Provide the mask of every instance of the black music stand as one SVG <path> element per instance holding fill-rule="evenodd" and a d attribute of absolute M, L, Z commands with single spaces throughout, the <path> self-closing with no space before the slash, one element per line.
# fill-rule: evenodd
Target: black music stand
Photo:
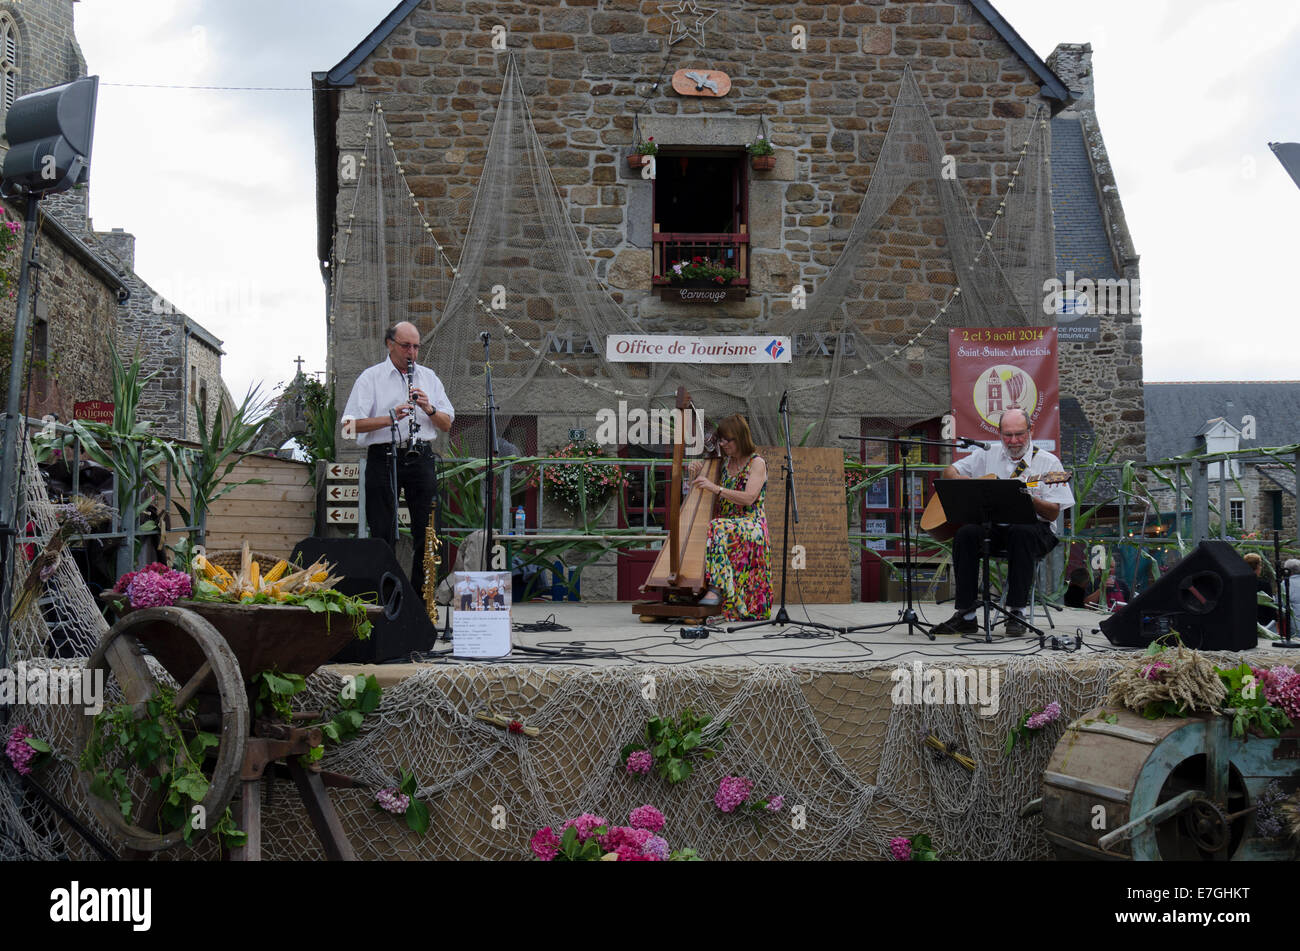
<path fill-rule="evenodd" d="M 1034 524 L 1038 520 L 1030 495 L 1023 482 L 1015 479 L 939 479 L 934 484 L 948 521 L 961 524 L 975 524 L 981 527 L 980 553 L 982 578 L 981 594 L 983 610 L 985 641 L 991 643 L 991 611 L 997 611 L 1004 619 L 1008 613 L 999 605 L 993 605 L 990 596 L 991 529 L 996 524 Z M 1042 638 L 1045 633 L 1022 618 L 1017 618 Z"/>

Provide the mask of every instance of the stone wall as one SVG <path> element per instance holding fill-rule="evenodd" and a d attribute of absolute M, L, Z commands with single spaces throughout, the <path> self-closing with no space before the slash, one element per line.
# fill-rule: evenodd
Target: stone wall
<path fill-rule="evenodd" d="M 119 307 L 115 287 L 85 264 L 84 252 L 73 251 L 46 226 L 42 231 L 39 248 L 40 269 L 36 303 L 28 325 L 39 347 L 32 360 L 30 404 L 24 388 L 24 405 L 28 414 L 36 418 L 54 412 L 63 420 L 71 420 L 76 400 L 111 400 L 111 359 L 108 347 L 116 332 Z M 0 294 L 0 377 L 7 385 L 17 301 L 8 294 Z M 17 288 L 21 242 L 6 259 L 5 266 Z M 21 220 L 22 212 L 6 204 L 9 215 Z"/>

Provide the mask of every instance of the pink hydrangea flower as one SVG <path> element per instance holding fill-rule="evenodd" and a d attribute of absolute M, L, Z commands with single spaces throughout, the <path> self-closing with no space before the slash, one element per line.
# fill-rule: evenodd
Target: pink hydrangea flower
<path fill-rule="evenodd" d="M 561 833 L 571 827 L 576 827 L 579 841 L 584 842 L 593 835 L 595 829 L 602 826 L 609 826 L 608 819 L 587 812 L 574 819 L 567 820 L 562 828 Z"/>
<path fill-rule="evenodd" d="M 26 743 L 26 739 L 34 735 L 29 729 L 19 723 L 13 728 L 6 744 L 5 751 L 15 770 L 21 775 L 28 775 L 33 771 L 29 763 L 36 755 L 37 751 Z"/>
<path fill-rule="evenodd" d="M 746 777 L 727 776 L 722 780 L 715 795 L 715 806 L 725 813 L 731 813 L 747 799 L 752 791 L 754 782 Z"/>
<path fill-rule="evenodd" d="M 912 852 L 910 839 L 903 837 L 895 837 L 890 840 L 890 849 L 893 859 L 900 861 L 910 861 Z"/>
<path fill-rule="evenodd" d="M 149 607 L 170 606 L 180 599 L 189 597 L 191 593 L 191 583 L 188 575 L 167 569 L 164 574 L 147 571 L 137 572 L 135 577 L 127 584 L 126 591 L 131 607 L 136 609 Z"/>
<path fill-rule="evenodd" d="M 530 842 L 530 847 L 534 854 L 542 861 L 552 861 L 560 851 L 560 839 L 549 825 L 539 830 L 533 836 Z"/>
<path fill-rule="evenodd" d="M 600 846 L 607 852 L 617 852 L 620 857 L 619 861 L 632 860 L 630 856 L 641 857 L 645 845 L 652 836 L 651 831 L 623 826 L 617 826 L 612 828 L 604 835 L 600 837 Z M 629 857 L 625 857 L 625 851 Z"/>
<path fill-rule="evenodd" d="M 669 847 L 667 842 L 664 838 L 657 836 L 651 836 L 646 842 L 643 848 L 643 855 L 647 858 L 654 861 L 667 861 L 670 853 Z"/>
<path fill-rule="evenodd" d="M 114 593 L 124 593 L 131 582 L 139 575 L 146 573 L 164 574 L 171 570 L 164 564 L 158 562 L 154 562 L 137 571 L 129 572 L 122 575 L 117 582 L 113 589 Z"/>
<path fill-rule="evenodd" d="M 651 753 L 647 750 L 637 750 L 629 754 L 626 761 L 626 772 L 629 774 L 644 774 L 648 773 L 653 763 L 653 758 Z"/>
<path fill-rule="evenodd" d="M 1061 709 L 1058 702 L 1054 701 L 1047 705 L 1045 709 L 1039 713 L 1035 714 L 1028 719 L 1026 726 L 1031 729 L 1040 729 L 1050 723 L 1058 719 L 1061 713 Z"/>
<path fill-rule="evenodd" d="M 1276 665 L 1262 679 L 1265 699 L 1268 703 L 1281 709 L 1295 723 L 1300 723 L 1300 678 L 1294 669 L 1281 665 Z"/>
<path fill-rule="evenodd" d="M 401 815 L 405 814 L 410 804 L 410 796 L 400 792 L 396 787 L 388 787 L 379 791 L 376 795 L 376 800 L 380 807 L 389 812 L 396 815 Z"/>
<path fill-rule="evenodd" d="M 653 805 L 646 804 L 635 809 L 630 813 L 629 820 L 630 824 L 633 828 L 647 830 L 652 833 L 657 833 L 662 830 L 665 824 L 665 816 Z"/>
<path fill-rule="evenodd" d="M 776 812 L 780 811 L 784 804 L 784 796 L 778 795 L 770 799 L 766 807 L 767 811 L 772 812 Z"/>

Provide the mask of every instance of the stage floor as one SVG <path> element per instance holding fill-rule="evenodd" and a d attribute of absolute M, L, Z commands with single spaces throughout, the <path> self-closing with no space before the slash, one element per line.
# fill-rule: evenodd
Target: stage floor
<path fill-rule="evenodd" d="M 1048 636 L 1044 645 L 1037 634 L 1010 638 L 999 623 L 992 630 L 993 643 L 986 643 L 983 634 L 929 638 L 919 627 L 912 635 L 900 618 L 906 604 L 898 602 L 798 605 L 786 607 L 792 623 L 727 632 L 743 622 L 712 626 L 706 639 L 683 639 L 681 623 L 641 623 L 628 602 L 607 603 L 538 601 L 512 606 L 514 650 L 506 662 L 542 665 L 558 663 L 598 667 L 639 664 L 721 664 L 736 666 L 805 662 L 908 662 L 918 659 L 978 657 L 1002 660 L 1044 653 L 1061 660 L 1066 655 L 1050 646 L 1053 635 L 1073 647 L 1076 634 L 1084 639 L 1079 654 L 1128 653 L 1111 646 L 1099 629 L 1099 622 L 1109 614 L 1088 609 L 1052 610 L 1052 627 L 1038 612 L 1032 622 Z M 916 603 L 918 618 L 936 625 L 953 614 L 950 604 Z M 433 651 L 418 660 L 457 663 L 450 645 L 440 639 Z M 412 664 L 387 664 L 378 668 L 387 672 L 380 680 L 394 682 L 411 673 Z M 800 625 L 806 619 L 837 629 L 830 632 Z M 844 632 L 844 628 L 877 624 L 873 629 Z M 1257 652 L 1266 650 L 1270 642 L 1261 640 Z M 561 629 L 544 629 L 550 621 Z"/>

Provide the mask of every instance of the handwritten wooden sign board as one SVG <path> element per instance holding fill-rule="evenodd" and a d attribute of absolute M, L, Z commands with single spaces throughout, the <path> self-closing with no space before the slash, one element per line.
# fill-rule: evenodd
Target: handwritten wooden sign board
<path fill-rule="evenodd" d="M 797 447 L 792 450 L 800 522 L 791 525 L 790 552 L 795 552 L 795 544 L 803 546 L 804 567 L 792 570 L 786 594 L 787 604 L 847 603 L 851 601 L 850 564 L 842 450 L 835 448 L 813 448 Z M 783 447 L 758 447 L 767 464 L 768 476 L 765 503 L 771 546 L 774 612 L 779 605 L 782 578 L 781 549 L 785 510 L 784 451 Z M 787 565 L 794 565 L 794 558 L 787 555 Z"/>

